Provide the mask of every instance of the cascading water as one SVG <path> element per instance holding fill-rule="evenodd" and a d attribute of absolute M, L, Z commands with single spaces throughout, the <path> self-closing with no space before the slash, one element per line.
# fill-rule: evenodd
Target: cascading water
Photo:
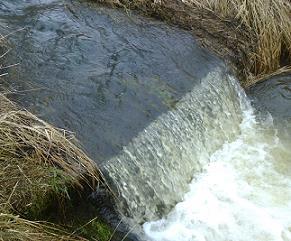
<path fill-rule="evenodd" d="M 240 100 L 235 82 L 231 78 L 222 68 L 216 68 L 204 79 L 176 105 L 174 109 L 162 115 L 135 138 L 129 145 L 125 147 L 120 155 L 111 159 L 105 166 L 105 175 L 118 192 L 118 208 L 127 216 L 140 223 L 147 220 L 158 219 L 171 210 L 174 204 L 181 200 L 184 193 L 189 189 L 188 185 L 196 173 L 200 173 L 202 168 L 209 163 L 211 154 L 222 146 L 226 141 L 231 142 L 239 133 L 239 125 L 243 117 L 240 105 Z"/>
<path fill-rule="evenodd" d="M 219 241 L 232 240 L 239 241 L 254 240 L 259 241 L 274 240 L 291 241 L 291 158 L 290 143 L 282 143 L 278 137 L 277 132 L 273 125 L 271 115 L 263 120 L 257 121 L 253 110 L 241 89 L 240 99 L 245 103 L 242 108 L 243 120 L 240 125 L 240 135 L 232 142 L 226 141 L 222 147 L 211 155 L 209 164 L 204 166 L 204 172 L 196 177 L 190 185 L 190 190 L 168 215 L 159 220 L 148 222 L 143 225 L 147 240 L 164 241 L 186 241 L 190 240 L 201 241 L 212 240 Z"/>
<path fill-rule="evenodd" d="M 291 158 L 290 143 L 282 143 L 273 124 L 271 116 L 256 117 L 247 97 L 234 79 L 216 69 L 204 79 L 198 89 L 194 89 L 179 102 L 175 109 L 163 115 L 150 125 L 123 150 L 122 154 L 110 161 L 106 167 L 106 174 L 119 192 L 118 208 L 125 215 L 137 222 L 147 221 L 143 226 L 145 240 L 160 241 L 194 241 L 256 240 L 260 241 L 271 240 L 291 241 Z"/>
<path fill-rule="evenodd" d="M 118 196 L 117 207 L 131 225 L 142 224 L 139 235 L 150 241 L 246 241 L 291 240 L 291 142 L 291 121 L 285 124 L 286 116 L 290 115 L 290 84 L 283 86 L 287 94 L 284 102 L 272 101 L 283 94 L 275 91 L 275 96 L 265 94 L 263 99 L 271 103 L 274 110 L 283 105 L 279 131 L 274 127 L 271 117 L 261 118 L 261 113 L 256 116 L 247 98 L 234 79 L 228 75 L 222 61 L 200 47 L 189 33 L 152 20 L 100 7 L 91 2 L 71 0 L 60 1 L 56 0 L 1 0 L 0 5 L 0 28 L 8 33 L 17 31 L 10 36 L 15 56 L 11 59 L 7 57 L 8 64 L 20 62 L 19 69 L 9 69 L 9 83 L 18 90 L 34 90 L 25 95 L 17 95 L 16 100 L 30 110 L 57 126 L 74 131 L 93 158 L 105 163 L 104 172 L 109 183 Z M 274 88 L 267 85 L 266 90 Z"/>

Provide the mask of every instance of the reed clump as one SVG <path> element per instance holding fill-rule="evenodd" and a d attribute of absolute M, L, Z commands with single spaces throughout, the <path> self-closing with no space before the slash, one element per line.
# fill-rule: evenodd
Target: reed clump
<path fill-rule="evenodd" d="M 77 146 L 73 144 L 73 138 L 70 134 L 63 130 L 59 130 L 46 123 L 27 111 L 19 109 L 8 99 L 4 95 L 0 95 L 0 166 L 1 175 L 0 180 L 1 190 L 0 199 L 1 203 L 5 202 L 5 198 L 9 196 L 9 203 L 15 208 L 19 206 L 23 207 L 29 205 L 32 196 L 28 194 L 31 191 L 34 184 L 46 193 L 48 189 L 61 193 L 66 195 L 66 191 L 62 189 L 62 185 L 67 185 L 69 184 L 81 189 L 82 183 L 86 183 L 92 186 L 99 181 L 99 174 L 95 165 Z M 25 195 L 25 200 L 29 203 L 21 204 L 22 200 L 21 195 Z M 58 180 L 58 175 L 63 178 Z"/>
<path fill-rule="evenodd" d="M 193 31 L 203 45 L 211 49 L 234 64 L 245 87 L 253 84 L 263 78 L 278 72 L 283 72 L 290 71 L 291 65 L 291 2 L 288 0 L 254 0 L 250 1 L 246 0 L 98 0 L 101 2 L 136 10 L 140 10 L 148 15 L 153 16 Z"/>
<path fill-rule="evenodd" d="M 245 26 L 247 31 L 253 34 L 255 46 L 253 51 L 245 53 L 248 59 L 246 68 L 249 72 L 247 77 L 249 81 L 254 81 L 254 77 L 260 78 L 278 71 L 284 71 L 287 69 L 279 70 L 285 65 L 291 67 L 291 2 L 288 0 L 251 0 L 253 1 L 242 0 L 186 0 L 189 6 L 197 7 L 208 10 L 217 15 L 222 19 L 233 19 L 237 20 L 239 24 Z"/>

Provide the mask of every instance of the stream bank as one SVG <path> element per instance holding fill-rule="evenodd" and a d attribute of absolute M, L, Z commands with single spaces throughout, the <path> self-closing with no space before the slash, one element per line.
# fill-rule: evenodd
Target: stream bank
<path fill-rule="evenodd" d="M 98 167 L 75 144 L 74 138 L 64 131 L 53 127 L 25 110 L 21 109 L 1 94 L 0 99 L 0 177 L 1 188 L 0 197 L 0 239 L 5 241 L 12 240 L 66 240 L 70 241 L 98 238 L 98 240 L 108 240 L 114 231 L 97 216 L 96 208 L 88 202 L 88 197 L 95 189 L 96 185 L 101 185 Z M 85 204 L 90 213 L 81 211 L 80 207 Z"/>

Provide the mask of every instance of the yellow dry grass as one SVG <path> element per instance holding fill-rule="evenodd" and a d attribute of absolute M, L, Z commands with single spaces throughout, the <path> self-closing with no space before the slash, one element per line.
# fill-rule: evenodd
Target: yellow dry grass
<path fill-rule="evenodd" d="M 39 222 L 32 222 L 19 216 L 30 216 L 33 218 L 42 212 L 46 211 L 47 205 L 57 205 L 53 202 L 61 202 L 70 198 L 68 190 L 72 188 L 75 190 L 81 190 L 84 184 L 93 188 L 99 181 L 100 174 L 97 167 L 91 159 L 80 149 L 75 145 L 76 141 L 71 134 L 63 130 L 55 128 L 29 112 L 18 107 L 2 94 L 0 94 L 0 240 L 10 241 L 35 240 L 85 240 L 84 238 L 67 233 L 63 228 L 51 223 Z"/>
<path fill-rule="evenodd" d="M 32 183 L 42 177 L 45 178 L 44 174 L 40 175 L 39 173 L 44 172 L 37 169 L 45 170 L 54 166 L 63 173 L 61 174 L 74 185 L 82 188 L 82 182 L 87 182 L 88 185 L 94 185 L 94 182 L 98 182 L 99 176 L 98 169 L 92 160 L 81 150 L 73 143 L 74 138 L 65 131 L 56 129 L 47 123 L 41 120 L 29 112 L 25 110 L 18 109 L 12 102 L 3 95 L 0 94 L 0 161 L 1 171 L 6 175 L 1 175 L 2 180 L 1 184 L 5 183 L 6 188 L 9 190 L 15 185 L 19 185 L 21 190 L 20 177 L 24 176 L 26 180 L 26 184 Z M 11 175 L 15 172 L 15 176 Z M 11 180 L 10 184 L 7 180 Z M 2 190 L 6 190 L 4 186 Z"/>
<path fill-rule="evenodd" d="M 61 169 L 77 183 L 81 180 L 86 180 L 90 177 L 93 181 L 98 180 L 99 176 L 98 169 L 92 160 L 80 149 L 74 144 L 74 137 L 64 130 L 54 128 L 54 127 L 38 118 L 34 115 L 27 111 L 18 109 L 14 104 L 3 95 L 0 95 L 0 155 L 0 160 L 5 158 L 7 156 L 10 158 L 25 158 L 27 160 L 34 160 L 34 162 L 47 164 L 58 167 Z"/>
<path fill-rule="evenodd" d="M 216 0 L 186 0 L 185 2 L 191 6 L 207 9 L 218 16 L 222 19 L 235 19 L 239 21 L 239 23 L 247 27 L 249 31 L 253 33 L 256 38 L 256 45 L 253 52 L 246 53 L 249 59 L 247 68 L 250 69 L 253 74 L 258 77 L 278 71 L 281 67 L 285 64 L 290 66 L 291 60 L 291 2 L 287 0 Z M 253 76 L 248 76 L 248 78 L 253 78 Z"/>
<path fill-rule="evenodd" d="M 97 168 L 92 160 L 90 160 L 74 143 L 74 138 L 66 131 L 57 129 L 38 118 L 26 110 L 21 110 L 8 99 L 4 95 L 0 94 L 0 240 L 86 240 L 80 237 L 66 233 L 63 229 L 53 224 L 47 223 L 33 222 L 20 217 L 17 215 L 32 216 L 45 210 L 51 203 L 65 200 L 70 198 L 68 194 L 68 189 L 73 188 L 79 190 L 85 185 L 93 187 L 99 180 L 100 175 Z"/>

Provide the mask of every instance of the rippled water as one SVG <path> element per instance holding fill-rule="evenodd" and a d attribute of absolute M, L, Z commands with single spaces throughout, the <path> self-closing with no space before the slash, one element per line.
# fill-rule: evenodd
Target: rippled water
<path fill-rule="evenodd" d="M 153 219 L 159 218 L 168 213 L 171 208 L 180 200 L 184 193 L 188 191 L 188 185 L 191 180 L 210 160 L 210 155 L 222 146 L 224 142 L 233 140 L 239 134 L 239 124 L 243 118 L 240 108 L 240 99 L 236 90 L 236 82 L 221 68 L 216 68 L 203 79 L 201 85 L 194 88 L 179 101 L 174 109 L 160 116 L 147 127 L 123 149 L 121 153 L 106 163 L 104 172 L 110 184 L 117 189 L 119 201 L 119 209 L 127 216 L 133 219 L 133 223 L 139 223 Z"/>

